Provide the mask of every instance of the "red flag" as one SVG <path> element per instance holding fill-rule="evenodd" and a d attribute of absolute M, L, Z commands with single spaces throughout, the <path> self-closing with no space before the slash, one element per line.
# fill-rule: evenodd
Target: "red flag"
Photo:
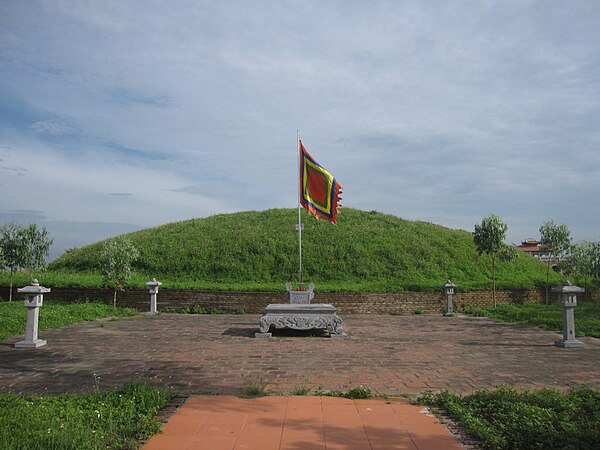
<path fill-rule="evenodd" d="M 321 217 L 335 224 L 338 211 L 338 205 L 342 191 L 342 187 L 329 172 L 322 167 L 310 154 L 304 147 L 301 141 L 299 142 L 300 156 L 300 203 L 308 212 L 317 218 Z"/>

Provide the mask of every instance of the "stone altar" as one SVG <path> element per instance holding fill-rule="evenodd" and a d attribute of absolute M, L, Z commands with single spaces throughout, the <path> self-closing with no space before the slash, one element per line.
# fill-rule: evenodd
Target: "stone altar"
<path fill-rule="evenodd" d="M 303 330 L 320 329 L 329 331 L 330 337 L 339 339 L 346 336 L 343 331 L 343 321 L 336 313 L 336 308 L 330 304 L 311 304 L 310 302 L 314 296 L 314 284 L 311 283 L 308 291 L 293 291 L 289 282 L 286 286 L 286 295 L 290 303 L 288 304 L 270 304 L 265 308 L 264 313 L 260 320 L 259 332 L 255 333 L 255 337 L 260 338 L 268 338 L 272 337 L 271 328 L 280 329 L 287 329 Z"/>

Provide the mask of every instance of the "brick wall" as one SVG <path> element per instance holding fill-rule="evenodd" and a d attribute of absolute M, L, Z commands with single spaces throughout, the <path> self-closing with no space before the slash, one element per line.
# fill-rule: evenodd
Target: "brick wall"
<path fill-rule="evenodd" d="M 340 314 L 411 314 L 415 312 L 430 313 L 440 313 L 445 310 L 447 299 L 443 292 L 347 293 L 329 293 L 316 291 L 313 303 L 329 303 L 335 306 Z M 226 292 L 159 289 L 157 298 L 159 312 L 168 309 L 177 311 L 189 306 L 199 305 L 207 309 L 216 309 L 232 313 L 243 309 L 247 313 L 261 313 L 269 303 L 286 303 L 285 292 L 277 293 L 245 292 Z M 112 290 L 100 288 L 52 288 L 52 292 L 44 295 L 45 300 L 50 301 L 57 299 L 76 303 L 92 300 L 98 300 L 112 305 Z M 497 304 L 544 303 L 544 290 L 514 290 L 496 292 Z M 474 291 L 455 294 L 453 298 L 454 310 L 458 311 L 465 306 L 474 306 L 483 307 L 493 305 L 492 291 Z M 118 294 L 118 305 L 132 307 L 142 311 L 148 311 L 150 298 L 148 290 L 131 289 Z M 0 299 L 8 300 L 8 287 L 4 286 L 0 288 Z M 14 288 L 13 301 L 22 301 L 22 297 Z M 556 295 L 550 300 L 556 302 Z"/>

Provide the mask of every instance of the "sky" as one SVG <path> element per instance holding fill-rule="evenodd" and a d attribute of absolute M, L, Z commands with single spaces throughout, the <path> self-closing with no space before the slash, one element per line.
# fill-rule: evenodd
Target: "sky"
<path fill-rule="evenodd" d="M 600 2 L 591 1 L 260 1 L 0 0 L 0 224 L 12 221 L 46 227 L 54 239 L 51 260 L 66 250 L 116 235 L 165 223 L 232 212 L 297 206 L 297 129 L 306 148 L 344 186 L 342 206 L 377 211 L 470 231 L 488 214 L 498 214 L 508 226 L 507 243 L 539 237 L 539 227 L 547 219 L 568 225 L 575 240 L 600 240 Z"/>

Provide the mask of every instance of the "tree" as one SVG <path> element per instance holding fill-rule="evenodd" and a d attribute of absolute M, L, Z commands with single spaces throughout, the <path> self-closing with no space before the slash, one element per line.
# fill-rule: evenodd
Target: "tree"
<path fill-rule="evenodd" d="M 24 248 L 23 227 L 12 220 L 11 222 L 0 227 L 0 246 L 3 257 L 2 267 L 8 269 L 10 273 L 9 290 L 9 301 L 12 301 L 13 274 L 23 267 Z"/>
<path fill-rule="evenodd" d="M 139 252 L 129 239 L 122 237 L 117 237 L 104 242 L 101 252 L 100 267 L 103 278 L 106 283 L 114 287 L 113 307 L 116 307 L 117 295 L 117 291 L 123 291 L 132 274 L 132 264 L 139 256 Z"/>
<path fill-rule="evenodd" d="M 582 279 L 585 288 L 595 282 L 597 283 L 600 279 L 600 242 L 582 241 L 573 245 L 570 252 L 570 262 L 569 267 L 573 273 Z M 589 288 L 585 293 L 589 296 Z"/>
<path fill-rule="evenodd" d="M 493 214 L 485 217 L 479 225 L 475 225 L 475 229 L 473 235 L 475 244 L 480 255 L 484 253 L 490 256 L 492 265 L 493 297 L 494 309 L 496 306 L 496 278 L 495 274 L 496 264 L 496 259 L 499 255 L 506 247 L 504 241 L 508 227 L 498 216 Z"/>
<path fill-rule="evenodd" d="M 21 269 L 28 269 L 31 278 L 34 270 L 42 269 L 45 265 L 45 260 L 49 253 L 49 249 L 52 244 L 53 240 L 49 239 L 47 230 L 45 228 L 39 229 L 35 223 L 25 227 L 12 221 L 0 228 L 0 252 L 3 256 L 0 260 L 1 265 L 10 271 L 9 301 L 12 301 L 12 290 L 14 273 Z"/>
<path fill-rule="evenodd" d="M 546 291 L 546 304 L 549 304 L 549 276 L 552 260 L 556 260 L 560 263 L 560 258 L 567 254 L 571 247 L 571 240 L 569 228 L 565 224 L 557 225 L 551 220 L 546 220 L 540 228 L 540 240 L 543 250 L 547 257 L 547 268 Z"/>
<path fill-rule="evenodd" d="M 22 263 L 22 267 L 28 271 L 31 279 L 33 276 L 33 271 L 43 269 L 46 264 L 46 259 L 49 254 L 49 249 L 53 242 L 49 237 L 48 231 L 44 228 L 38 229 L 37 224 L 32 224 L 21 230 L 23 252 Z"/>

